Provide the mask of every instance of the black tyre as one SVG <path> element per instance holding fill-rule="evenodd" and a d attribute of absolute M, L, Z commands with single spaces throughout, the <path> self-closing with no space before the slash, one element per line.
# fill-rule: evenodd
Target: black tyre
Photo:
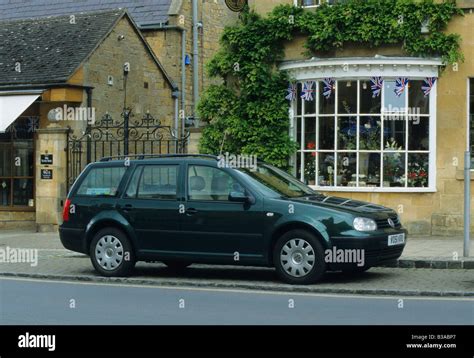
<path fill-rule="evenodd" d="M 170 270 L 175 271 L 182 271 L 184 270 L 192 264 L 190 262 L 172 261 L 165 261 L 163 262 Z"/>
<path fill-rule="evenodd" d="M 326 270 L 326 264 L 324 260 L 324 251 L 323 247 L 315 236 L 310 232 L 303 230 L 291 230 L 280 237 L 275 244 L 273 251 L 273 260 L 276 271 L 280 279 L 285 282 L 291 284 L 310 284 L 319 281 L 323 276 Z"/>
<path fill-rule="evenodd" d="M 110 228 L 104 228 L 97 232 L 91 242 L 90 249 L 90 255 L 91 261 L 94 267 L 102 276 L 115 277 L 129 276 L 133 271 L 135 264 L 135 256 L 130 242 L 127 236 L 120 230 L 112 227 Z"/>

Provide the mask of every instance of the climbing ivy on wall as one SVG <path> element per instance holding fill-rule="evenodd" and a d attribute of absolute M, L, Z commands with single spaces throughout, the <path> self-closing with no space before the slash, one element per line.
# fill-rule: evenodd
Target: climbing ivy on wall
<path fill-rule="evenodd" d="M 462 61 L 459 35 L 443 33 L 447 25 L 454 15 L 462 15 L 462 11 L 456 7 L 455 0 L 436 3 L 430 0 L 351 0 L 331 6 L 323 4 L 314 11 L 287 5 L 278 6 L 265 18 L 249 10 L 242 14 L 238 25 L 226 28 L 221 39 L 221 49 L 208 64 L 208 70 L 211 76 L 223 78 L 224 84 L 211 86 L 204 92 L 199 107 L 200 119 L 207 122 L 200 144 L 200 152 L 217 154 L 221 151 L 256 155 L 261 159 L 281 167 L 287 167 L 289 157 L 296 149 L 296 144 L 290 139 L 288 117 L 289 104 L 285 97 L 289 79 L 286 73 L 278 70 L 277 63 L 284 58 L 284 44 L 298 35 L 307 36 L 306 46 L 308 54 L 319 54 L 353 44 L 370 47 L 399 44 L 409 56 L 440 56 L 447 64 Z M 428 20 L 429 34 L 421 34 L 421 25 Z"/>

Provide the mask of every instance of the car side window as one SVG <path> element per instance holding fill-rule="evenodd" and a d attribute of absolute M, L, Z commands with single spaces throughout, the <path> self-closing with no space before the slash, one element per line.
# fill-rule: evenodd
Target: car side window
<path fill-rule="evenodd" d="M 205 166 L 191 165 L 188 169 L 188 200 L 215 201 L 228 201 L 229 194 L 232 192 L 239 192 L 244 193 L 245 191 L 244 187 L 227 173 L 220 169 Z"/>
<path fill-rule="evenodd" d="M 140 167 L 137 167 L 131 179 L 125 192 L 125 197 L 130 198 L 135 198 L 137 197 L 138 187 L 139 182 L 141 178 L 141 174 L 143 170 L 143 166 L 138 166 Z"/>
<path fill-rule="evenodd" d="M 178 167 L 177 165 L 151 165 L 149 166 L 144 166 L 140 175 L 136 197 L 136 198 L 141 199 L 177 200 Z M 130 191 L 133 192 L 133 177 L 130 186 Z"/>
<path fill-rule="evenodd" d="M 115 196 L 119 185 L 126 170 L 126 167 L 98 167 L 96 168 L 92 168 L 78 188 L 77 195 L 86 196 Z"/>

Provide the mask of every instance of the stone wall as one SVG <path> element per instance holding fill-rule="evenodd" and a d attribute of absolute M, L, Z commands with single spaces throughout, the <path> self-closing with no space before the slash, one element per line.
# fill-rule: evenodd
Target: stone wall
<path fill-rule="evenodd" d="M 225 26 L 236 22 L 238 18 L 238 14 L 231 12 L 226 6 L 224 0 L 204 0 L 199 2 L 199 10 L 198 8 L 199 19 L 203 24 L 199 37 L 199 85 L 201 91 L 217 80 L 209 78 L 206 72 L 205 65 L 219 49 L 219 40 L 223 31 Z M 181 47 L 181 32 L 175 29 L 159 29 L 161 30 L 144 31 L 144 35 L 162 64 L 178 86 L 181 87 L 181 60 L 182 56 Z M 176 1 L 176 7 L 171 14 L 169 22 L 170 26 L 177 26 L 186 30 L 186 52 L 189 56 L 191 64 L 186 66 L 186 93 L 185 116 L 193 116 L 193 84 L 192 61 L 193 45 L 192 38 L 193 34 L 192 17 L 192 4 L 190 0 L 185 1 Z"/>
<path fill-rule="evenodd" d="M 174 104 L 172 96 L 172 88 L 147 51 L 145 46 L 127 18 L 123 18 L 89 59 L 84 66 L 84 85 L 94 86 L 92 104 L 96 109 L 96 114 L 99 119 L 108 111 L 114 119 L 119 120 L 124 103 L 125 94 L 123 68 L 124 63 L 130 63 L 131 69 L 128 75 L 126 91 L 127 95 L 126 104 L 132 108 L 136 117 L 140 118 L 148 111 L 153 115 L 161 120 L 163 125 L 171 125 L 174 117 Z M 113 85 L 108 85 L 108 76 L 113 76 Z M 118 40 L 119 35 L 124 35 L 124 40 Z"/>

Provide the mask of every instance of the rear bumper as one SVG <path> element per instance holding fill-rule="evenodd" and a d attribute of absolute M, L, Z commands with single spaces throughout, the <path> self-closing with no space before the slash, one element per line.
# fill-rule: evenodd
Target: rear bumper
<path fill-rule="evenodd" d="M 326 260 L 329 270 L 337 270 L 361 267 L 371 267 L 396 261 L 402 254 L 407 242 L 407 232 L 404 228 L 399 230 L 393 230 L 382 235 L 377 235 L 373 237 L 359 238 L 350 238 L 340 237 L 332 239 L 332 252 L 329 258 L 342 250 L 348 253 L 346 257 L 350 258 L 354 257 L 358 258 L 357 262 L 345 260 L 338 262 L 338 260 Z M 388 246 L 388 235 L 405 233 L 405 243 L 403 244 Z"/>
<path fill-rule="evenodd" d="M 67 249 L 73 251 L 88 254 L 87 250 L 84 243 L 84 230 L 80 229 L 59 227 L 59 234 L 62 245 Z"/>

